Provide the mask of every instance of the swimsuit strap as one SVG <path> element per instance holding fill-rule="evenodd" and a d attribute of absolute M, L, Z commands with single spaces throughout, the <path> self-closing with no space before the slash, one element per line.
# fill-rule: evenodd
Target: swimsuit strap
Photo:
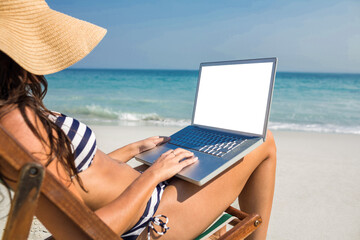
<path fill-rule="evenodd" d="M 148 240 L 150 240 L 150 228 L 154 230 L 156 233 L 160 235 L 164 235 L 167 231 L 170 228 L 166 225 L 169 221 L 169 220 L 166 216 L 162 215 L 158 215 L 154 217 L 151 217 L 148 226 Z M 159 232 L 154 228 L 153 224 L 158 225 L 156 226 L 161 226 L 162 230 L 163 231 Z M 164 218 L 165 220 L 165 222 L 161 219 L 159 218 Z"/>

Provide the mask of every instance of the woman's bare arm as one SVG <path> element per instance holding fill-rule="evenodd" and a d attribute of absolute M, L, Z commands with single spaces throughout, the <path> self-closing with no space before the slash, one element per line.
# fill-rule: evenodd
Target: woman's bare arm
<path fill-rule="evenodd" d="M 145 209 L 147 202 L 150 198 L 154 189 L 155 189 L 157 184 L 158 184 L 157 179 L 151 172 L 144 172 L 117 198 L 113 201 L 105 206 L 95 211 L 96 214 L 116 233 L 121 234 L 125 232 L 131 228 L 135 224 L 134 220 L 140 218 Z"/>
<path fill-rule="evenodd" d="M 132 143 L 118 149 L 108 154 L 108 156 L 117 161 L 122 162 L 126 162 L 133 158 L 135 155 L 153 148 L 170 140 L 170 138 L 168 137 L 164 137 L 154 136 L 156 137 L 151 137 L 143 140 Z"/>
<path fill-rule="evenodd" d="M 138 220 L 145 209 L 146 204 L 157 184 L 170 178 L 187 166 L 192 164 L 198 159 L 193 157 L 193 153 L 183 149 L 176 149 L 176 156 L 171 150 L 161 155 L 159 159 L 133 182 L 120 196 L 110 203 L 103 207 L 95 211 L 95 213 L 115 232 L 121 234 L 127 231 L 135 224 L 134 219 Z"/>
<path fill-rule="evenodd" d="M 139 153 L 139 150 L 135 143 L 132 143 L 120 148 L 119 148 L 114 151 L 110 153 L 108 153 L 108 156 L 117 161 L 125 163 L 132 159 L 135 155 Z"/>

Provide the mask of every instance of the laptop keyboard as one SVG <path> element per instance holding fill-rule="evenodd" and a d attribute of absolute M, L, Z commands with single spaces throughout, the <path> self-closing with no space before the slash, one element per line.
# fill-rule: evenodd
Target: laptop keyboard
<path fill-rule="evenodd" d="M 171 137 L 170 143 L 178 146 L 188 148 L 219 157 L 222 157 L 233 149 L 247 141 L 247 139 L 232 135 L 228 135 L 221 133 L 217 133 L 196 128 L 186 128 Z"/>

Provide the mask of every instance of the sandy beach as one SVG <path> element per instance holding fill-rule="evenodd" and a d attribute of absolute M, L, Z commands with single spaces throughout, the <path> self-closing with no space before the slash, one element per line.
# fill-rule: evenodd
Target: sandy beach
<path fill-rule="evenodd" d="M 204 3 L 200 1 L 92 1 L 0 0 L 0 121 L 36 155 L 47 156 L 47 150 L 39 149 L 39 142 L 28 135 L 30 130 L 38 136 L 48 133 L 40 143 L 49 141 L 49 151 L 69 155 L 69 140 L 74 154 L 74 164 L 64 162 L 74 170 L 89 174 L 83 187 L 92 192 L 82 201 L 91 207 L 91 211 L 111 201 L 108 185 L 125 182 L 126 174 L 117 170 L 110 172 L 113 167 L 107 160 L 94 162 L 92 170 L 86 170 L 96 154 L 96 146 L 105 153 L 109 153 L 128 144 L 153 136 L 169 136 L 190 124 L 259 135 L 267 128 L 273 132 L 277 147 L 277 163 L 275 189 L 270 222 L 268 220 L 269 204 L 265 204 L 261 212 L 269 225 L 267 239 L 274 240 L 360 240 L 360 33 L 360 0 L 330 1 L 208 1 Z M 0 182 L 0 240 L 2 240 L 14 194 Z M 52 235 L 34 215 L 28 238 L 32 240 L 43 240 Z M 264 193 L 266 179 L 255 180 L 247 185 L 253 190 L 253 182 Z M 99 212 L 107 222 L 114 219 L 108 208 Z M 217 148 L 218 154 L 236 145 L 230 142 Z M 204 196 L 212 207 L 222 205 L 209 195 Z M 224 196 L 230 185 L 219 181 L 222 185 L 218 196 Z M 190 204 L 192 216 L 185 220 L 194 227 L 194 204 Z M 124 193 L 117 203 L 132 201 L 136 207 L 136 198 L 127 199 Z M 143 164 L 133 158 L 127 163 L 133 168 Z M 254 190 L 254 202 L 267 202 Z M 170 223 L 181 225 L 174 215 L 168 214 Z M 67 134 L 66 151 L 58 147 Z M 4 156 L 0 156 L 0 172 L 4 171 Z M 237 176 L 244 177 L 244 171 L 234 168 Z M 71 239 L 76 238 L 70 228 L 59 231 L 72 233 Z M 239 166 L 248 169 L 245 161 L 239 161 Z M 63 194 L 57 194 L 55 198 L 66 199 Z M 240 208 L 237 200 L 231 205 Z M 159 214 L 167 214 L 166 210 L 160 209 Z M 61 131 L 66 135 L 52 134 L 53 129 L 57 134 Z M 53 219 L 59 219 L 46 209 Z M 91 188 L 94 181 L 97 189 Z M 180 240 L 185 236 L 178 234 Z M 155 174 L 161 176 L 161 170 Z"/>
<path fill-rule="evenodd" d="M 272 214 L 269 229 L 268 239 L 360 239 L 360 189 L 359 185 L 360 179 L 360 150 L 358 146 L 360 142 L 360 135 L 344 134 L 326 134 L 302 132 L 273 131 L 277 142 L 278 158 L 276 186 Z M 99 148 L 106 152 L 110 152 L 115 148 L 140 139 L 155 135 L 170 135 L 179 129 L 175 127 L 156 127 L 152 126 L 136 127 L 98 126 L 90 126 L 95 131 Z M 34 222 L 29 239 L 42 239 L 48 235 L 38 222 Z M 4 229 L 6 210 L 8 203 L 6 199 L 1 202 L 0 228 Z M 133 167 L 138 164 L 134 159 L 129 162 Z M 4 189 L 1 190 L 5 194 Z"/>

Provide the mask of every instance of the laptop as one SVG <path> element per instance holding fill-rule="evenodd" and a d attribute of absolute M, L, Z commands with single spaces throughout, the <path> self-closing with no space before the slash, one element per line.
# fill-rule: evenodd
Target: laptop
<path fill-rule="evenodd" d="M 191 124 L 172 135 L 170 141 L 155 148 L 135 156 L 138 161 L 150 165 L 156 161 L 160 155 L 170 149 L 183 148 L 193 152 L 198 158 L 197 162 L 185 168 L 175 176 L 200 186 L 206 183 L 241 159 L 265 141 L 277 63 L 277 58 L 257 59 L 200 63 L 198 83 Z"/>

